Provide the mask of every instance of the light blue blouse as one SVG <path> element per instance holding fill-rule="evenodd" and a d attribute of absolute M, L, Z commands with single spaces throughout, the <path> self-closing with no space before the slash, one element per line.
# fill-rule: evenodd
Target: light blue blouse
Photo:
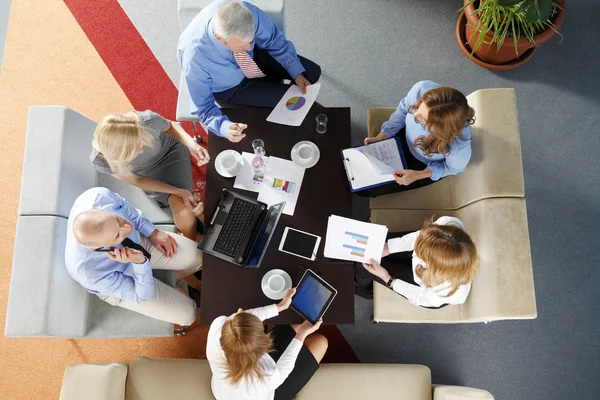
<path fill-rule="evenodd" d="M 388 137 L 394 137 L 401 129 L 405 127 L 406 139 L 412 155 L 421 162 L 425 163 L 432 172 L 431 179 L 435 181 L 449 175 L 455 175 L 463 171 L 466 167 L 471 157 L 471 128 L 468 123 L 461 133 L 462 139 L 458 136 L 450 146 L 448 154 L 439 154 L 435 153 L 428 157 L 421 149 L 411 146 L 418 137 L 426 137 L 431 133 L 422 125 L 414 120 L 414 116 L 408 112 L 408 108 L 412 105 L 416 104 L 423 94 L 431 89 L 441 87 L 441 85 L 431 81 L 420 81 L 414 85 L 407 95 L 401 101 L 397 109 L 391 116 L 389 120 L 382 125 L 381 131 Z"/>

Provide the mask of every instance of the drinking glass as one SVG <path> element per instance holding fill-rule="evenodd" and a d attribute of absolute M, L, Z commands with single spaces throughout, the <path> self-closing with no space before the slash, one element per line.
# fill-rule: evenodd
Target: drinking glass
<path fill-rule="evenodd" d="M 324 114 L 320 114 L 316 116 L 316 131 L 321 134 L 325 133 L 327 129 L 327 123 L 328 119 L 326 115 Z"/>
<path fill-rule="evenodd" d="M 265 151 L 264 146 L 264 141 L 261 139 L 256 139 L 252 141 L 252 146 L 255 154 L 262 152 L 264 156 Z"/>

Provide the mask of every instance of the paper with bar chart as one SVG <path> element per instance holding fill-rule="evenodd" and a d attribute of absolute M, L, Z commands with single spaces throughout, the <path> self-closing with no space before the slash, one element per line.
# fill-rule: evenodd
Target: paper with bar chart
<path fill-rule="evenodd" d="M 300 126 L 317 97 L 322 83 L 316 83 L 306 87 L 306 92 L 304 95 L 298 86 L 292 84 L 267 118 L 267 121 L 285 125 L 296 126 Z"/>
<path fill-rule="evenodd" d="M 265 173 L 263 182 L 259 186 L 258 193 L 258 200 L 266 203 L 270 206 L 285 201 L 286 203 L 283 213 L 287 215 L 293 215 L 303 180 L 305 169 L 296 165 L 291 161 L 271 156 Z"/>
<path fill-rule="evenodd" d="M 324 253 L 326 257 L 360 262 L 367 261 L 372 258 L 380 262 L 383 249 L 388 230 L 386 226 L 363 222 L 333 215 L 328 220 L 327 232 Z"/>

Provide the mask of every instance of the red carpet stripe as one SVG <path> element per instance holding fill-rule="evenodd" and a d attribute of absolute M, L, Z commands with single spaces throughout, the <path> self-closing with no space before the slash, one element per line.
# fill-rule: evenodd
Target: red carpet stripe
<path fill-rule="evenodd" d="M 117 0 L 63 0 L 127 97 L 136 110 L 152 110 L 171 120 L 175 120 L 178 91 L 146 43 L 120 5 Z M 197 188 L 206 180 L 206 167 L 199 168 L 192 162 L 193 177 Z M 198 127 L 205 147 L 208 139 L 202 128 Z M 192 135 L 191 123 L 184 123 L 183 127 Z M 109 110 L 113 112 L 126 112 L 131 110 Z"/>
<path fill-rule="evenodd" d="M 150 109 L 171 120 L 175 120 L 178 91 L 148 46 L 122 8 L 117 0 L 64 0 L 65 3 L 131 103 L 136 110 Z M 323 325 L 319 332 L 328 338 L 330 346 L 323 362 L 355 363 L 360 361 L 337 327 Z M 192 163 L 195 182 L 205 181 L 206 167 L 199 168 Z M 200 128 L 200 132 L 205 146 L 207 142 L 207 134 Z M 183 124 L 188 134 L 192 132 L 190 123 Z M 130 110 L 109 110 L 113 112 L 125 112 Z M 176 7 L 175 1 L 172 7 Z"/>

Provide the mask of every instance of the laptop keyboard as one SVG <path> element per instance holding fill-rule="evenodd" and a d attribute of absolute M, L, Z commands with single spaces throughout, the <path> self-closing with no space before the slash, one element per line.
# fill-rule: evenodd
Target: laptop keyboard
<path fill-rule="evenodd" d="M 236 257 L 244 239 L 244 237 L 248 231 L 248 227 L 256 211 L 257 205 L 237 198 L 234 201 L 230 211 L 213 248 L 214 250 L 231 257 Z"/>

